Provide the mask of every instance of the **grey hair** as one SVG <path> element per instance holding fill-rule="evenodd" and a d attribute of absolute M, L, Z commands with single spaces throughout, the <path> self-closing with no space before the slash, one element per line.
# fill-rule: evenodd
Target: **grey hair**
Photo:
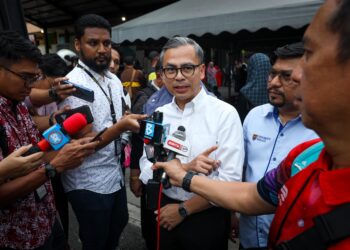
<path fill-rule="evenodd" d="M 196 55 L 198 58 L 200 63 L 204 63 L 204 54 L 203 50 L 198 43 L 193 40 L 193 39 L 186 37 L 174 37 L 170 39 L 169 39 L 165 45 L 164 45 L 160 54 L 160 61 L 163 65 L 163 60 L 165 52 L 169 49 L 172 49 L 177 48 L 183 46 L 190 45 L 194 47 Z"/>

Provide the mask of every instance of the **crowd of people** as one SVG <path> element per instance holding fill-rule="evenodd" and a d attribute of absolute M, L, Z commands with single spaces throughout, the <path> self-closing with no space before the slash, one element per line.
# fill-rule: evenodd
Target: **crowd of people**
<path fill-rule="evenodd" d="M 241 249 L 350 249 L 349 182 L 348 128 L 350 67 L 350 0 L 326 0 L 307 29 L 301 42 L 289 44 L 276 48 L 270 58 L 261 53 L 251 55 L 247 65 L 246 85 L 239 86 L 234 106 L 221 100 L 217 88 L 238 73 L 230 67 L 223 69 L 224 79 L 212 60 L 206 67 L 203 50 L 197 42 L 187 37 L 175 37 L 168 40 L 160 52 L 154 51 L 149 53 L 151 69 L 147 74 L 137 67 L 135 57 L 122 54 L 117 44 L 111 42 L 111 24 L 104 18 L 94 14 L 83 15 L 75 23 L 75 49 L 77 57 L 72 66 L 57 54 L 41 55 L 40 50 L 27 39 L 13 31 L 0 31 L 0 249 L 69 249 L 68 201 L 79 223 L 79 236 L 84 250 L 114 249 L 118 247 L 120 236 L 128 222 L 128 214 L 124 167 L 130 167 L 130 189 L 135 196 L 141 198 L 141 230 L 148 250 L 228 249 L 228 239 L 238 237 Z M 168 157 L 167 161 L 156 161 L 150 155 L 139 132 L 145 119 L 155 113 L 162 114 L 162 124 L 170 124 L 168 133 L 181 143 L 186 141 L 186 154 Z M 57 116 L 83 106 L 88 107 L 93 118 L 92 123 L 87 123 L 72 136 L 68 128 L 56 121 Z M 60 150 L 43 149 L 41 145 L 51 140 L 42 137 L 44 131 L 57 128 L 69 138 Z M 87 100 L 76 95 L 81 87 L 94 92 L 94 101 Z M 158 172 L 164 170 L 171 184 L 167 187 L 164 175 L 155 183 Z M 151 194 L 155 193 L 154 184 L 160 199 L 153 207 Z M 159 145 L 154 144 L 152 148 L 157 154 Z M 93 137 L 105 129 L 101 136 Z"/>

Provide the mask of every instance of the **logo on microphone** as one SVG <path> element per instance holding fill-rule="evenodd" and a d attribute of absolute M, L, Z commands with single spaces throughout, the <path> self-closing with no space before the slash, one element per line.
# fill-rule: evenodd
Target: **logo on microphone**
<path fill-rule="evenodd" d="M 188 148 L 187 147 L 176 142 L 172 140 L 168 140 L 167 143 L 170 147 L 180 150 L 183 152 L 187 152 L 188 150 Z"/>
<path fill-rule="evenodd" d="M 49 143 L 52 145 L 57 145 L 61 143 L 63 139 L 62 133 L 56 131 L 52 131 L 48 136 Z"/>
<path fill-rule="evenodd" d="M 146 123 L 145 132 L 145 134 L 143 134 L 147 137 L 151 137 L 152 139 L 154 135 L 155 125 L 156 124 L 151 123 Z"/>

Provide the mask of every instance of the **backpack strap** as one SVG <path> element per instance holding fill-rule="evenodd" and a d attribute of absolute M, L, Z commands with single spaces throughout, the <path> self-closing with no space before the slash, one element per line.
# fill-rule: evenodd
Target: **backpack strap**
<path fill-rule="evenodd" d="M 294 159 L 291 169 L 291 176 L 293 176 L 317 160 L 321 152 L 324 147 L 324 143 L 321 141 L 314 144 L 307 148 Z"/>
<path fill-rule="evenodd" d="M 273 249 L 277 250 L 306 250 L 310 249 L 325 250 L 331 245 L 336 243 L 350 236 L 350 217 L 349 213 L 350 209 L 350 203 L 346 203 L 337 207 L 331 211 L 325 214 L 318 216 L 314 218 L 314 226 L 312 227 L 288 241 L 282 243 L 278 245 Z"/>

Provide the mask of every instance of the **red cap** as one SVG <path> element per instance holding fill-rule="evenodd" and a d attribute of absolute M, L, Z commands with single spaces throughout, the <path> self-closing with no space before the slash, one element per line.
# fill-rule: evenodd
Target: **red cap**
<path fill-rule="evenodd" d="M 62 126 L 66 132 L 70 135 L 74 135 L 75 134 L 84 128 L 87 124 L 87 120 L 85 116 L 83 114 L 79 113 L 75 113 L 64 121 L 62 125 Z"/>

